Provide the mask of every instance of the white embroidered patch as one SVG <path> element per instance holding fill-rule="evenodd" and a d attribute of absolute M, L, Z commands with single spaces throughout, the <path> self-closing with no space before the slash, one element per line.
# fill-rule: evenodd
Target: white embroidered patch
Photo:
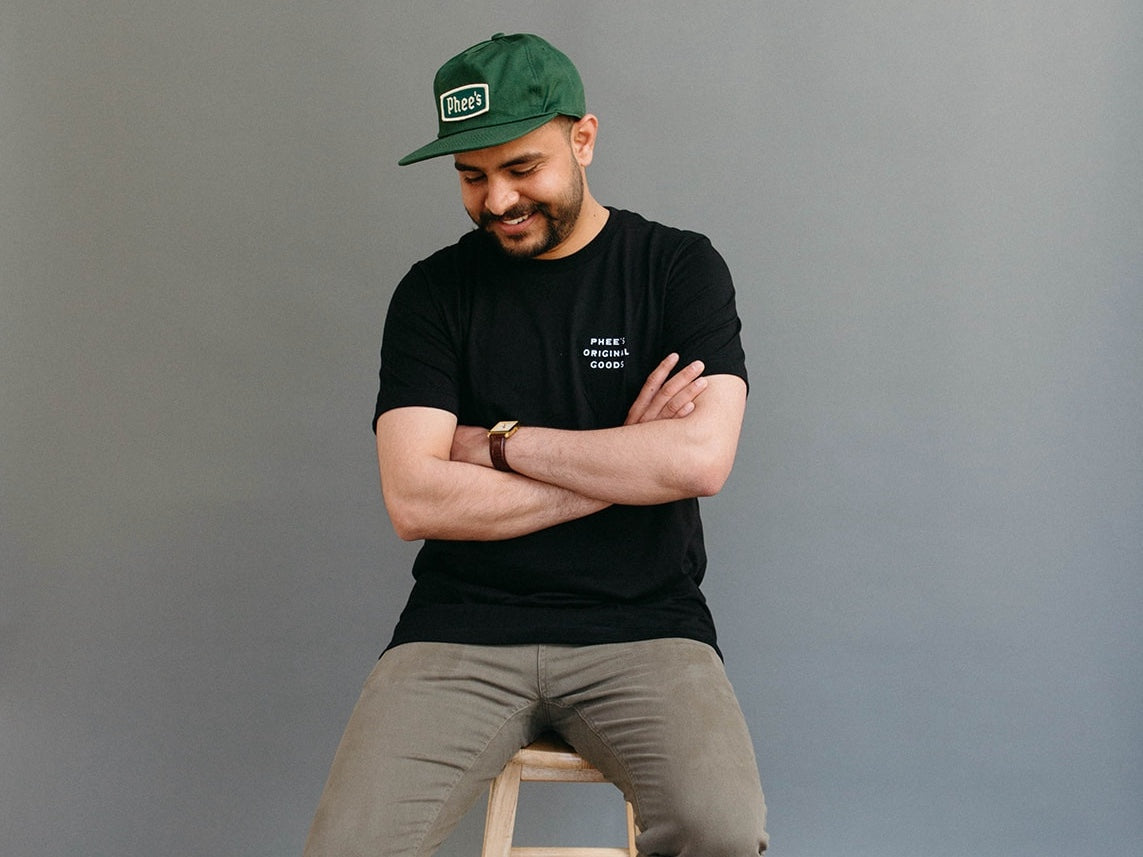
<path fill-rule="evenodd" d="M 462 86 L 440 95 L 440 115 L 443 122 L 462 121 L 487 112 L 490 108 L 489 86 L 485 83 Z"/>

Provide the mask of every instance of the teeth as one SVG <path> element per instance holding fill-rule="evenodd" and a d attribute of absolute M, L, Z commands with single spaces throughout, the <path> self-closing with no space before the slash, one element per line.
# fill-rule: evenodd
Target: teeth
<path fill-rule="evenodd" d="M 527 219 L 529 215 L 525 215 L 516 219 L 510 220 L 505 220 L 504 222 L 509 225 L 517 225 L 523 222 Z"/>

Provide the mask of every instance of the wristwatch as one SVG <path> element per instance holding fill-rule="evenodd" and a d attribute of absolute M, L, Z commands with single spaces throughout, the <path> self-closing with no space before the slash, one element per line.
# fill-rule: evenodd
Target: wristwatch
<path fill-rule="evenodd" d="M 488 432 L 490 456 L 495 469 L 505 472 L 514 472 L 507 462 L 505 455 L 506 440 L 519 429 L 519 420 L 502 420 L 492 427 Z"/>

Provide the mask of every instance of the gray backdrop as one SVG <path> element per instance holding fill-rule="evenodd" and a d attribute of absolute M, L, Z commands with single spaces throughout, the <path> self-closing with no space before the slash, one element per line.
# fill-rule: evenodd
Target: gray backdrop
<path fill-rule="evenodd" d="M 0 12 L 0 564 L 0 853 L 12 856 L 297 855 L 348 711 L 407 594 L 412 547 L 394 538 L 380 506 L 370 422 L 380 328 L 390 292 L 409 264 L 468 229 L 447 162 L 397 169 L 395 160 L 434 134 L 430 77 L 443 59 L 498 30 L 541 32 L 579 64 L 602 131 L 590 182 L 600 200 L 710 234 L 737 274 L 753 387 L 737 469 L 724 493 L 705 504 L 712 560 L 707 589 L 761 761 L 776 855 L 1125 855 L 1143 844 L 1143 346 L 1143 5 L 1133 1 L 508 3 L 227 0 L 7 0 Z M 546 792 L 525 805 L 528 838 L 595 838 L 621 828 L 610 787 L 568 787 L 555 811 Z M 477 854 L 479 808 L 444 849 L 447 855 Z"/>

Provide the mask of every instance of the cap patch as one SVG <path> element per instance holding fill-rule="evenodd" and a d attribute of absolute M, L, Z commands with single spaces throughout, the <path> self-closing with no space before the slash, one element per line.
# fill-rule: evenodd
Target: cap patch
<path fill-rule="evenodd" d="M 489 88 L 487 83 L 468 85 L 456 88 L 440 95 L 440 114 L 442 122 L 451 122 L 465 120 L 487 112 L 490 108 L 489 97 Z"/>

